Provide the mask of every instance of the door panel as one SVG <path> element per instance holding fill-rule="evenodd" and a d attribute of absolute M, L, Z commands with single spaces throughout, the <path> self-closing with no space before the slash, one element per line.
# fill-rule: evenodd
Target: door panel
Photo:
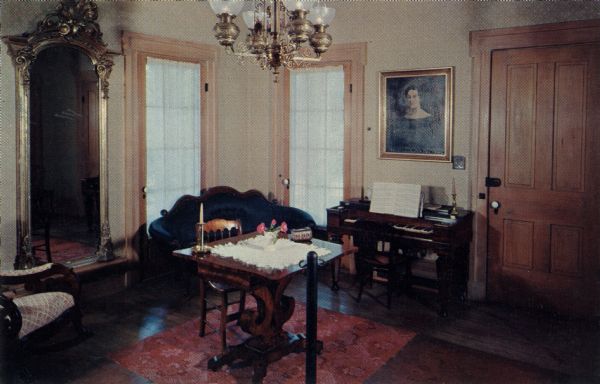
<path fill-rule="evenodd" d="M 528 270 L 533 268 L 534 223 L 515 220 L 504 220 L 504 247 L 505 251 L 503 254 L 504 259 L 503 264 L 508 267 Z"/>
<path fill-rule="evenodd" d="M 582 276 L 581 265 L 581 249 L 583 228 L 579 227 L 575 227 L 558 225 L 551 225 L 551 272 L 553 273 L 574 276 Z"/>
<path fill-rule="evenodd" d="M 584 146 L 585 128 L 584 124 L 586 91 L 586 63 L 575 63 L 571 64 L 557 64 L 556 81 L 557 98 L 556 111 L 555 148 L 556 160 L 554 164 L 554 190 L 563 191 L 584 192 L 583 184 Z"/>
<path fill-rule="evenodd" d="M 598 311 L 598 228 L 599 224 L 598 183 L 593 177 L 600 164 L 594 151 L 600 144 L 599 119 L 594 102 L 600 95 L 600 47 L 596 45 L 575 45 L 559 47 L 514 49 L 493 52 L 490 139 L 490 176 L 503 179 L 501 187 L 489 189 L 489 200 L 502 203 L 497 213 L 489 211 L 489 245 L 488 298 L 492 300 L 564 313 L 587 315 Z"/>
<path fill-rule="evenodd" d="M 83 177 L 94 177 L 98 176 L 99 168 L 99 139 L 98 114 L 98 86 L 96 80 L 83 82 L 81 93 L 83 95 L 82 102 L 82 111 L 83 116 L 82 120 L 84 124 L 84 143 L 80 146 L 85 149 L 83 152 L 83 157 L 85 160 Z"/>
<path fill-rule="evenodd" d="M 533 187 L 534 166 L 533 162 L 535 141 L 533 135 L 535 131 L 535 102 L 536 69 L 535 65 L 517 66 L 508 66 L 507 86 L 508 95 L 506 137 L 506 183 L 514 186 Z"/>

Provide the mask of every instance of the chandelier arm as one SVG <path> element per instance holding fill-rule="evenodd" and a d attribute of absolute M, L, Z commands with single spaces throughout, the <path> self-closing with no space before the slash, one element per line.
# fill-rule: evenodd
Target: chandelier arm
<path fill-rule="evenodd" d="M 295 56 L 290 59 L 294 61 L 311 62 L 319 62 L 321 61 L 321 57 L 307 57 L 299 56 Z"/>

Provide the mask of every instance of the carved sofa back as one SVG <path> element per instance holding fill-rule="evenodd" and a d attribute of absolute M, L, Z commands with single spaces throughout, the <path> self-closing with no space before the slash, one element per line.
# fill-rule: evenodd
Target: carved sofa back
<path fill-rule="evenodd" d="M 311 215 L 304 211 L 293 207 L 282 206 L 271 202 L 259 191 L 252 190 L 242 193 L 230 187 L 221 186 L 212 188 L 207 190 L 199 196 L 183 195 L 169 211 L 162 211 L 162 216 L 151 223 L 149 227 L 149 233 L 154 243 L 162 249 L 167 249 L 171 250 L 189 247 L 195 243 L 195 225 L 199 220 L 199 212 L 200 202 L 204 207 L 204 222 L 215 218 L 234 219 L 241 219 L 243 233 L 252 232 L 262 221 L 268 226 L 273 218 L 279 223 L 285 221 L 290 229 L 306 227 L 315 228 L 315 223 Z"/>

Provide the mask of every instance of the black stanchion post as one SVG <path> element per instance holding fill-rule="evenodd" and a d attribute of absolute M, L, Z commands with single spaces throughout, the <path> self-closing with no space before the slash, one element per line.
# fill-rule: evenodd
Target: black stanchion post
<path fill-rule="evenodd" d="M 306 358 L 306 377 L 305 382 L 308 384 L 316 384 L 316 368 L 317 346 L 317 261 L 317 253 L 312 251 L 307 254 L 307 294 L 306 331 L 307 335 Z"/>

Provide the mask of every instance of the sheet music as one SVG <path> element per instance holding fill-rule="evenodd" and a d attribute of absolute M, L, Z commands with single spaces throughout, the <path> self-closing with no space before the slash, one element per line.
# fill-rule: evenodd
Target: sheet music
<path fill-rule="evenodd" d="M 377 213 L 391 214 L 406 217 L 417 218 L 421 216 L 424 194 L 423 196 L 421 185 L 377 182 L 373 184 L 373 190 L 371 199 L 370 212 Z"/>

